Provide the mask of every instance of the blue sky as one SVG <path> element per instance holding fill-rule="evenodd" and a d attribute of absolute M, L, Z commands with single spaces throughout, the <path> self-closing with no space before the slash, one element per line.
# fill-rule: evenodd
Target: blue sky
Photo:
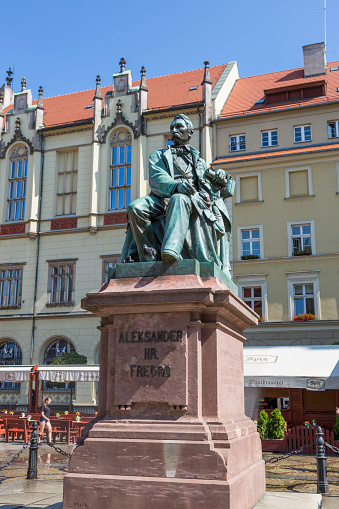
<path fill-rule="evenodd" d="M 113 73 L 119 70 L 118 62 L 123 55 L 127 62 L 126 68 L 132 70 L 133 79 L 139 79 L 141 65 L 145 66 L 147 71 L 146 78 L 204 67 L 203 61 L 208 59 L 211 66 L 237 60 L 241 77 L 303 66 L 302 45 L 324 41 L 324 0 L 286 0 L 282 2 L 271 2 L 243 0 L 230 1 L 226 0 L 174 0 L 170 3 L 159 0 L 94 2 L 89 0 L 27 1 L 18 0 L 15 4 L 5 1 L 1 7 L 2 31 L 2 48 L 0 60 L 0 82 L 4 83 L 8 67 L 15 65 L 14 89 L 19 92 L 21 79 L 24 75 L 35 99 L 40 85 L 44 86 L 44 96 L 53 96 L 95 87 L 95 78 L 98 73 L 102 76 L 102 85 L 111 85 Z M 339 0 L 327 0 L 327 61 L 339 60 L 339 45 L 337 41 L 337 22 L 339 18 Z"/>

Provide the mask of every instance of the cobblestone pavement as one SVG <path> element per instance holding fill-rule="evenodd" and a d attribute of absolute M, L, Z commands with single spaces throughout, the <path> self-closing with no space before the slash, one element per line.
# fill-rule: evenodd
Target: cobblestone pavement
<path fill-rule="evenodd" d="M 295 455 L 275 463 L 266 465 L 266 489 L 269 491 L 287 491 L 313 493 L 317 493 L 317 468 L 315 456 L 307 455 Z M 339 456 L 331 456 L 327 457 L 327 473 L 330 495 L 339 496 Z M 263 459 L 267 460 L 275 456 L 281 455 L 281 453 L 277 454 L 273 453 L 263 453 Z M 339 499 L 338 501 L 338 509 L 339 509 Z"/>
<path fill-rule="evenodd" d="M 0 509 L 14 509 L 24 507 L 28 509 L 45 508 L 57 509 L 62 508 L 62 498 L 63 478 L 68 470 L 68 457 L 64 456 L 57 452 L 46 444 L 42 444 L 39 448 L 38 455 L 38 480 L 26 480 L 28 465 L 29 453 L 28 449 L 23 452 L 20 457 L 3 470 L 0 470 Z M 11 442 L 7 443 L 0 440 L 0 467 L 15 455 L 23 446 L 23 441 Z M 66 452 L 71 453 L 75 445 L 68 446 L 64 444 L 56 444 Z"/>
<path fill-rule="evenodd" d="M 28 448 L 17 460 L 0 472 L 0 509 L 14 509 L 18 507 L 34 508 L 41 507 L 49 507 L 57 509 L 62 499 L 62 481 L 64 476 L 68 471 L 68 457 L 61 455 L 45 444 L 39 447 L 38 459 L 38 481 L 26 481 L 29 453 Z M 315 456 L 303 455 L 296 455 L 272 464 L 266 464 L 266 485 L 267 491 L 285 491 L 298 493 L 316 493 L 317 488 L 316 465 Z M 327 471 L 330 495 L 329 500 L 333 504 L 328 507 L 339 507 L 339 457 L 329 456 L 327 460 Z M 23 442 L 6 443 L 0 440 L 0 466 L 10 459 L 22 448 Z M 38 500 L 37 492 L 42 493 L 49 496 L 48 503 L 44 504 L 44 500 Z M 74 447 L 63 444 L 56 444 L 70 454 Z M 263 453 L 264 461 L 281 454 Z M 328 506 L 324 503 L 324 509 Z"/>

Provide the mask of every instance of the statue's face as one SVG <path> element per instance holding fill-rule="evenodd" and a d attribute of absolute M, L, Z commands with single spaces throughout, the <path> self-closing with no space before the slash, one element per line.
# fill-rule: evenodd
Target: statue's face
<path fill-rule="evenodd" d="M 172 141 L 175 146 L 180 146 L 188 144 L 191 136 L 185 121 L 181 119 L 175 119 L 171 124 L 170 128 L 171 136 Z"/>

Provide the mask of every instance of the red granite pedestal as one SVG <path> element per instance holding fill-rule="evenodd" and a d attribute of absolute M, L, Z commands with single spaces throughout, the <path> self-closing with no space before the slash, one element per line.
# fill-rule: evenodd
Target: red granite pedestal
<path fill-rule="evenodd" d="M 97 294 L 88 294 L 81 305 L 101 318 L 99 413 L 101 419 L 93 426 L 83 444 L 74 451 L 64 481 L 64 509 L 207 509 L 250 509 L 265 495 L 265 474 L 260 441 L 255 425 L 244 413 L 243 346 L 243 330 L 258 320 L 254 312 L 215 277 L 203 277 L 194 274 L 177 276 L 138 277 L 113 280 Z"/>

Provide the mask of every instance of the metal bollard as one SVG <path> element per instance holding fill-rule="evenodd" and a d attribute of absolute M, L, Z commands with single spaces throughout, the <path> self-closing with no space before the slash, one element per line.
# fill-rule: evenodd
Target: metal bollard
<path fill-rule="evenodd" d="M 33 426 L 33 431 L 31 435 L 31 440 L 29 450 L 29 464 L 27 474 L 27 479 L 36 479 L 37 477 L 37 453 L 38 449 L 37 436 L 37 431 L 38 423 L 34 421 Z"/>
<path fill-rule="evenodd" d="M 325 452 L 323 434 L 321 427 L 317 425 L 317 429 L 316 433 L 317 437 L 316 442 L 316 449 L 317 471 L 317 493 L 329 494 L 329 488 L 327 479 L 326 462 L 327 456 L 326 458 Z"/>

